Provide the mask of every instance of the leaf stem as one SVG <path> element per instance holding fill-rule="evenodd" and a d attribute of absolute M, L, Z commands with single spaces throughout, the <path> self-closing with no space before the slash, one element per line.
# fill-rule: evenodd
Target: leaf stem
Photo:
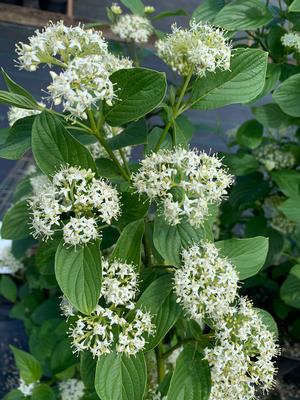
<path fill-rule="evenodd" d="M 161 349 L 162 345 L 160 343 L 155 349 L 156 360 L 157 364 L 157 369 L 158 383 L 159 385 L 162 381 L 164 377 L 165 373 L 165 367 Z"/>

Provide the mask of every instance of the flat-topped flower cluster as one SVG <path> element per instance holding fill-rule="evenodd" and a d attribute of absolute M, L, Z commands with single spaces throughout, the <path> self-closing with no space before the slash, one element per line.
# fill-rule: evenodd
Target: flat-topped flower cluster
<path fill-rule="evenodd" d="M 68 166 L 64 166 L 53 176 L 52 181 L 40 188 L 40 191 L 32 196 L 29 200 L 29 204 L 32 211 L 31 223 L 34 237 L 42 237 L 42 239 L 47 239 L 53 236 L 55 232 L 62 229 L 63 231 L 64 242 L 69 245 L 83 245 L 98 238 L 100 234 L 98 227 L 98 222 L 109 224 L 120 215 L 120 205 L 119 196 L 117 190 L 104 180 L 95 177 L 95 173 L 90 170 Z"/>
<path fill-rule="evenodd" d="M 300 32 L 294 31 L 286 33 L 282 36 L 281 41 L 284 46 L 293 49 L 298 53 L 300 52 Z"/>
<path fill-rule="evenodd" d="M 260 163 L 269 171 L 282 169 L 287 168 L 292 168 L 295 164 L 296 160 L 294 155 L 289 151 L 284 150 L 283 148 L 276 143 L 269 143 L 264 145 L 257 149 L 254 153 Z"/>

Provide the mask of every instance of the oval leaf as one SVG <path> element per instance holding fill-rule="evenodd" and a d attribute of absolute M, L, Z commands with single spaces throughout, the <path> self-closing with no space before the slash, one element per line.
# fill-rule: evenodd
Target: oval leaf
<path fill-rule="evenodd" d="M 300 74 L 297 74 L 290 77 L 283 82 L 273 93 L 273 97 L 275 101 L 285 113 L 294 117 L 300 117 L 300 106 L 299 108 L 300 100 Z"/>
<path fill-rule="evenodd" d="M 34 357 L 30 354 L 11 345 L 10 347 L 14 355 L 15 361 L 18 369 L 20 373 L 20 377 L 28 384 L 38 381 L 42 375 L 42 369 L 39 361 Z"/>
<path fill-rule="evenodd" d="M 27 200 L 23 200 L 13 205 L 6 213 L 3 219 L 1 230 L 1 237 L 4 239 L 8 239 L 17 240 L 24 239 L 30 236 L 30 226 L 29 211 L 28 207 Z"/>
<path fill-rule="evenodd" d="M 287 278 L 283 284 L 280 291 L 280 295 L 282 300 L 287 304 L 293 307 L 300 309 L 300 265 L 295 265 L 290 271 L 290 272 Z"/>

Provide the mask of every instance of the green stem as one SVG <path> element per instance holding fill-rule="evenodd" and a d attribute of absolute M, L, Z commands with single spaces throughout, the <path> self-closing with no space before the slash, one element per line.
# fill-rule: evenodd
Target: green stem
<path fill-rule="evenodd" d="M 161 345 L 158 345 L 155 349 L 156 360 L 157 364 L 157 369 L 158 383 L 159 385 L 162 381 L 164 377 L 165 373 L 165 368 L 164 361 L 162 357 Z"/>
<path fill-rule="evenodd" d="M 120 155 L 122 159 L 125 170 L 129 177 L 131 175 L 131 171 L 130 171 L 128 163 L 125 155 L 123 150 L 121 149 L 118 150 Z"/>
<path fill-rule="evenodd" d="M 151 267 L 152 265 L 152 255 L 150 243 L 147 231 L 147 224 L 145 227 L 145 230 L 143 238 L 144 251 L 145 257 L 145 266 L 147 267 Z"/>

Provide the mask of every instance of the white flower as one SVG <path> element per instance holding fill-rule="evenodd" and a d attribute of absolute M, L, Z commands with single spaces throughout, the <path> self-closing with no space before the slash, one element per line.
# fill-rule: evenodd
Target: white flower
<path fill-rule="evenodd" d="M 85 387 L 83 382 L 79 380 L 72 378 L 58 383 L 59 393 L 60 391 L 61 400 L 79 400 L 84 396 L 85 392 Z"/>
<path fill-rule="evenodd" d="M 191 72 L 199 76 L 205 76 L 206 72 L 214 72 L 218 69 L 224 70 L 228 70 L 230 66 L 231 47 L 227 42 L 223 31 L 201 22 L 197 23 L 192 20 L 190 30 L 176 28 L 176 24 L 172 25 L 172 33 L 157 42 L 156 44 L 158 56 L 164 60 L 175 71 L 181 75 L 186 76 Z"/>
<path fill-rule="evenodd" d="M 289 32 L 285 34 L 281 37 L 281 41 L 282 43 L 285 47 L 289 47 L 293 49 L 297 52 L 300 52 L 300 32 L 293 31 L 295 32 Z"/>
<path fill-rule="evenodd" d="M 219 256 L 218 251 L 213 243 L 203 243 L 196 245 L 182 251 L 182 266 L 175 271 L 174 280 L 174 286 L 177 297 L 177 301 L 181 303 L 184 309 L 190 317 L 200 323 L 205 318 L 219 319 L 226 313 L 237 295 L 238 281 L 238 276 L 236 271 L 232 264 L 226 259 Z"/>
<path fill-rule="evenodd" d="M 141 167 L 137 173 L 133 175 L 133 184 L 139 194 L 146 193 L 151 200 L 155 200 L 158 204 L 162 206 L 164 216 L 167 222 L 173 225 L 177 224 L 185 217 L 189 220 L 190 224 L 196 226 L 201 226 L 208 215 L 208 208 L 210 204 L 214 203 L 218 204 L 226 193 L 226 188 L 232 183 L 232 178 L 222 167 L 222 163 L 218 158 L 196 150 L 186 150 L 180 147 L 173 150 L 161 150 L 157 153 L 153 153 L 141 161 Z"/>
<path fill-rule="evenodd" d="M 43 188 L 48 186 L 50 183 L 50 182 L 47 176 L 42 174 L 36 174 L 32 176 L 31 175 L 29 179 L 33 194 L 38 194 Z"/>
<path fill-rule="evenodd" d="M 24 267 L 23 263 L 14 256 L 11 251 L 11 245 L 9 246 L 1 246 L 0 251 L 0 273 L 5 274 L 15 274 L 19 271 L 23 271 Z"/>
<path fill-rule="evenodd" d="M 10 107 L 8 112 L 7 115 L 10 128 L 12 126 L 13 126 L 16 121 L 23 118 L 41 113 L 41 111 L 39 110 L 32 110 L 24 109 L 17 107 Z M 42 103 L 38 103 L 42 106 L 44 105 Z"/>
<path fill-rule="evenodd" d="M 62 312 L 62 315 L 68 318 L 76 315 L 77 311 L 75 308 L 64 295 L 61 298 L 61 300 L 60 305 L 59 305 Z"/>
<path fill-rule="evenodd" d="M 51 237 L 62 225 L 62 216 L 70 212 L 74 213 L 69 221 L 64 221 L 64 238 L 66 243 L 73 244 L 83 244 L 98 237 L 97 228 L 98 219 L 110 225 L 112 219 L 116 219 L 120 212 L 120 203 L 117 190 L 113 188 L 110 184 L 101 179 L 97 179 L 92 171 L 81 168 L 67 166 L 58 171 L 53 177 L 52 182 L 42 187 L 39 192 L 32 196 L 29 201 L 32 212 L 32 219 L 31 219 L 34 237 L 41 237 L 44 239 Z"/>
<path fill-rule="evenodd" d="M 87 145 L 87 147 L 91 154 L 94 159 L 95 160 L 101 158 L 109 158 L 109 156 L 105 149 L 103 148 L 99 142 L 98 142 L 91 144 Z M 112 127 L 107 124 L 104 124 L 103 131 L 104 134 L 106 139 L 110 139 L 118 135 L 123 132 L 123 128 L 117 127 Z M 130 159 L 131 155 L 132 147 L 128 146 L 122 149 L 122 150 L 127 161 Z M 113 151 L 113 152 L 116 157 L 121 164 L 123 163 L 123 159 L 118 150 Z"/>
<path fill-rule="evenodd" d="M 29 71 L 35 71 L 40 64 L 45 63 L 50 65 L 55 64 L 65 67 L 70 61 L 76 57 L 82 57 L 93 54 L 102 55 L 107 53 L 107 43 L 103 38 L 101 32 L 90 29 L 88 30 L 84 29 L 84 26 L 68 27 L 64 25 L 63 21 L 55 23 L 50 22 L 47 27 L 40 31 L 36 30 L 34 35 L 29 38 L 29 44 L 20 43 L 16 45 L 16 51 L 19 57 L 18 60 L 20 68 L 23 68 Z"/>
<path fill-rule="evenodd" d="M 227 314 L 215 324 L 215 333 L 216 343 L 214 347 L 205 349 L 205 358 L 211 367 L 212 387 L 210 400 L 251 400 L 255 398 L 255 389 L 257 385 L 264 390 L 268 390 L 272 387 L 276 370 L 272 360 L 279 352 L 273 335 L 264 325 L 258 313 L 253 307 L 250 301 L 245 298 L 240 298 L 236 306 L 232 306 Z"/>
<path fill-rule="evenodd" d="M 31 384 L 26 384 L 26 382 L 21 378 L 20 377 L 18 389 L 25 397 L 28 397 L 32 395 L 33 391 L 36 386 L 38 382 L 30 383 Z"/>
<path fill-rule="evenodd" d="M 103 258 L 102 259 L 102 277 L 103 275 L 101 293 L 107 303 L 111 303 L 116 306 L 120 305 L 129 308 L 133 308 L 134 306 L 133 301 L 136 296 L 138 289 L 138 276 L 137 272 L 138 267 L 118 260 L 109 261 Z"/>
<path fill-rule="evenodd" d="M 138 44 L 144 43 L 148 42 L 148 41 L 154 30 L 154 29 L 150 21 L 146 18 L 142 16 L 126 14 L 121 16 L 116 23 L 111 28 L 113 32 L 123 40 L 132 41 Z"/>
<path fill-rule="evenodd" d="M 295 164 L 296 160 L 294 155 L 290 152 L 282 149 L 282 147 L 275 143 L 271 143 L 263 146 L 256 150 L 254 153 L 260 163 L 265 166 L 268 171 L 277 170 L 287 168 L 292 168 Z"/>
<path fill-rule="evenodd" d="M 154 326 L 151 321 L 152 317 L 150 313 L 142 310 L 138 308 L 135 312 L 135 316 L 133 320 L 129 323 L 124 324 L 118 338 L 118 341 L 116 345 L 116 351 L 120 353 L 124 353 L 127 357 L 134 356 L 139 352 L 143 350 L 146 344 L 146 340 L 145 336 L 153 335 L 154 331 Z"/>
<path fill-rule="evenodd" d="M 58 75 L 53 71 L 50 72 L 52 79 L 52 83 L 48 86 L 48 90 L 55 104 L 63 103 L 64 110 L 69 112 L 76 117 L 83 118 L 87 118 L 86 109 L 90 109 L 100 101 L 104 101 L 111 106 L 113 100 L 116 96 L 113 85 L 109 78 L 112 73 L 119 69 L 128 68 L 132 67 L 131 61 L 125 59 L 121 59 L 109 54 L 103 55 L 91 55 L 84 57 L 77 57 L 69 63 L 68 67 Z"/>

